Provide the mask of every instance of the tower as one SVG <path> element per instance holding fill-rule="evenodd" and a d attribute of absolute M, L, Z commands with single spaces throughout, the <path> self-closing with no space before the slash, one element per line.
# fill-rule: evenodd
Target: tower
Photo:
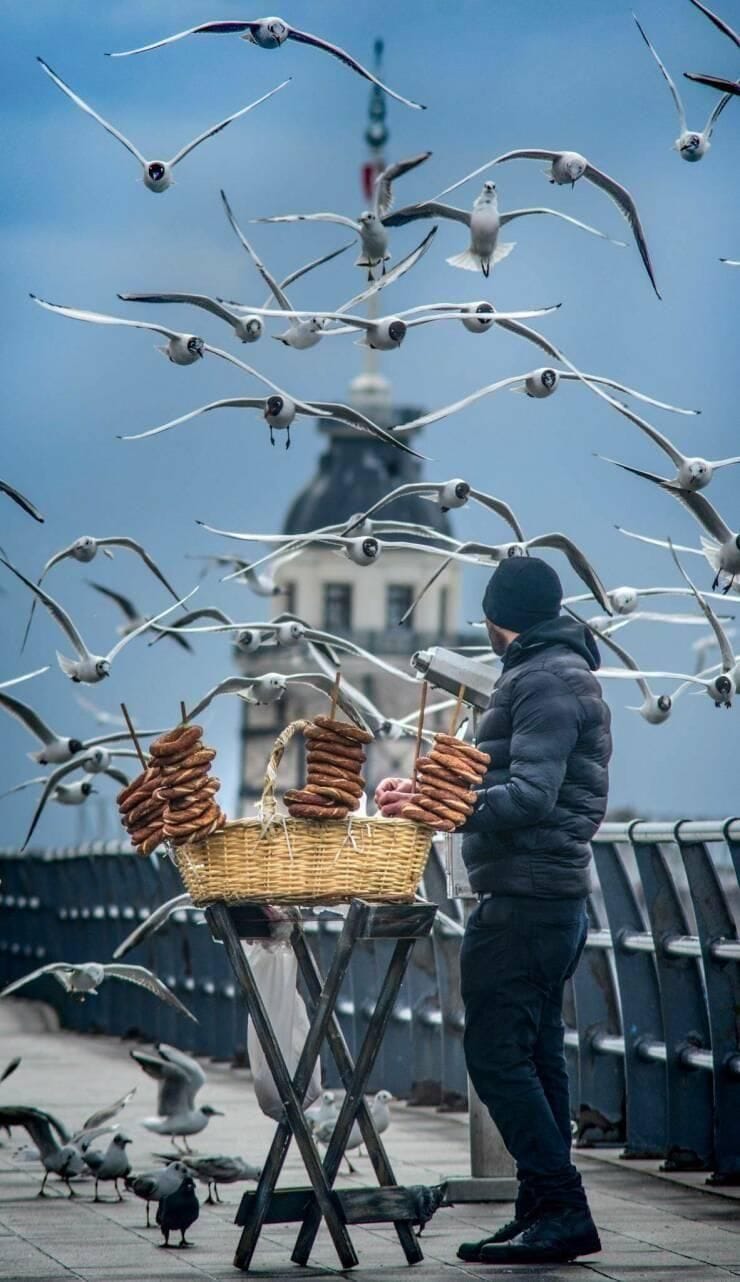
<path fill-rule="evenodd" d="M 457 633 L 460 604 L 460 568 L 454 562 L 430 589 L 406 626 L 398 622 L 436 566 L 431 556 L 412 550 L 386 551 L 369 567 L 359 566 L 328 548 L 315 544 L 275 572 L 276 581 L 284 591 L 273 600 L 274 613 L 289 609 L 310 626 L 345 636 L 375 655 L 410 673 L 409 658 L 416 650 L 438 644 L 453 646 L 472 640 Z M 324 442 L 315 473 L 290 504 L 283 523 L 283 534 L 298 534 L 347 521 L 396 487 L 423 479 L 421 461 L 334 419 L 316 421 Z M 265 765 L 273 739 L 290 720 L 316 714 L 318 695 L 306 688 L 294 684 L 279 703 L 266 706 L 243 705 L 241 729 L 240 811 L 249 813 L 262 788 Z M 394 406 L 390 382 L 380 370 L 378 353 L 364 346 L 361 370 L 349 385 L 349 403 L 384 428 L 410 421 L 424 414 L 421 406 Z M 342 672 L 350 683 L 364 692 L 389 717 L 399 718 L 414 711 L 420 691 L 359 657 L 343 655 Z M 368 120 L 364 136 L 369 152 L 360 174 L 364 196 L 370 202 L 376 176 L 385 167 L 384 149 L 388 139 L 385 93 L 375 85 L 370 92 Z M 371 790 L 384 774 L 408 773 L 411 762 L 411 740 L 379 739 L 369 747 L 366 773 Z M 270 648 L 237 659 L 252 674 L 275 670 L 298 673 L 316 669 L 304 645 L 287 648 Z M 429 501 L 412 494 L 387 505 L 381 517 L 429 526 L 443 534 L 451 534 L 448 516 Z M 290 747 L 280 771 L 281 785 L 294 786 L 301 767 L 297 748 Z M 380 315 L 378 294 L 368 300 L 368 315 Z M 375 41 L 376 71 L 382 58 L 383 41 Z"/>

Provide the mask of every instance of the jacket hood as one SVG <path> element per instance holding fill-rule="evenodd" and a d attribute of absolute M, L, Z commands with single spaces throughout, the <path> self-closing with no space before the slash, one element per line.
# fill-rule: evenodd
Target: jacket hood
<path fill-rule="evenodd" d="M 592 671 L 597 670 L 601 663 L 600 653 L 592 633 L 585 625 L 566 615 L 562 615 L 538 624 L 521 633 L 509 646 L 503 658 L 504 669 L 514 666 L 533 652 L 547 646 L 560 645 L 567 646 L 583 657 Z"/>

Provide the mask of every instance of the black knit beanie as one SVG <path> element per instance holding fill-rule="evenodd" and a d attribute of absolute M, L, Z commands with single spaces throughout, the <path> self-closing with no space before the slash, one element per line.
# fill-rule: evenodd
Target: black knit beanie
<path fill-rule="evenodd" d="M 562 601 L 562 586 L 555 570 L 542 559 L 524 556 L 515 556 L 502 561 L 490 578 L 484 594 L 482 605 L 485 616 L 490 622 L 508 630 L 519 633 L 559 615 Z"/>

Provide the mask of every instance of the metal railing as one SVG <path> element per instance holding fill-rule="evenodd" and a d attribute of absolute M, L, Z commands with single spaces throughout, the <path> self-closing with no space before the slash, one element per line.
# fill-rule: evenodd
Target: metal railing
<path fill-rule="evenodd" d="M 584 956 L 567 990 L 563 1011 L 578 1145 L 619 1144 L 626 1158 L 659 1157 L 667 1169 L 705 1170 L 714 1182 L 740 1182 L 740 942 L 735 915 L 740 898 L 740 820 L 704 822 L 604 824 L 593 844 L 598 884 L 588 902 L 590 929 Z M 117 843 L 98 843 L 82 848 L 0 854 L 0 982 L 5 983 L 51 960 L 106 960 L 136 922 L 182 889 L 174 865 L 161 858 L 140 859 Z M 27 994 L 49 1000 L 69 1028 L 173 1042 L 194 1053 L 230 1060 L 245 1057 L 246 1021 L 222 948 L 214 943 L 197 909 L 180 911 L 129 956 L 159 974 L 199 1018 L 196 1026 L 140 990 L 119 983 L 103 985 L 97 998 L 81 1003 L 66 996 L 56 982 L 46 978 Z M 433 937 L 418 944 L 376 1064 L 371 1089 L 384 1087 L 414 1103 L 466 1108 L 467 1084 L 462 1046 L 463 1014 L 459 983 L 459 952 L 465 912 L 462 900 L 449 897 L 448 867 L 442 845 L 435 843 L 425 874 L 423 890 L 441 909 Z M 350 1048 L 358 1046 L 371 1016 L 386 944 L 375 941 L 360 946 L 336 1009 Z M 341 921 L 327 914 L 307 924 L 308 940 L 323 970 L 328 966 Z M 338 1085 L 331 1062 L 324 1064 L 326 1085 Z"/>

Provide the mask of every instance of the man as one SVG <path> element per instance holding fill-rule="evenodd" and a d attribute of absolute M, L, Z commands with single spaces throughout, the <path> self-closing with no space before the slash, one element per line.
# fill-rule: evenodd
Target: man
<path fill-rule="evenodd" d="M 461 977 L 466 1019 L 464 1047 L 469 1075 L 517 1164 L 519 1189 L 513 1221 L 482 1242 L 462 1244 L 457 1254 L 464 1260 L 488 1263 L 561 1262 L 601 1250 L 580 1177 L 570 1158 L 571 1128 L 561 1009 L 564 983 L 576 969 L 587 933 L 585 902 L 589 889 L 590 840 L 605 814 L 611 749 L 610 716 L 593 673 L 601 662 L 591 632 L 570 617 L 560 615 L 562 588 L 556 572 L 542 560 L 524 557 L 504 560 L 489 580 L 483 601 L 488 636 L 503 666 L 490 706 L 480 720 L 477 743 L 492 759 L 474 810 L 464 827 L 463 856 L 479 902 L 470 917 L 462 947 Z M 410 781 L 394 779 L 381 782 L 376 797 L 383 813 L 397 813 L 411 787 Z"/>

